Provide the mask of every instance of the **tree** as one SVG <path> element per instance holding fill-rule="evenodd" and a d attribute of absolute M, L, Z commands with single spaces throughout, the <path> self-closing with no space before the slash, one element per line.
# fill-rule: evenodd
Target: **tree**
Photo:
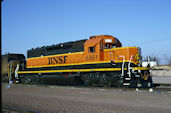
<path fill-rule="evenodd" d="M 168 58 L 168 55 L 165 54 L 164 57 L 166 59 L 167 63 L 167 65 L 171 65 L 171 56 L 170 54 Z"/>

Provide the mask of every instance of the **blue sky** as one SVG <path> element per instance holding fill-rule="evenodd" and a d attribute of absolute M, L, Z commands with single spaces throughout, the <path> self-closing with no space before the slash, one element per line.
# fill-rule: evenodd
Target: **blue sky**
<path fill-rule="evenodd" d="M 74 41 L 83 39 L 87 39 L 93 35 L 111 35 L 117 37 L 121 42 L 124 47 L 129 46 L 136 46 L 141 47 L 143 56 L 155 56 L 159 58 L 161 63 L 167 63 L 165 59 L 171 57 L 171 0 L 4 0 L 2 3 L 2 16 L 1 20 L 2 36 L 1 40 L 2 46 L 2 54 L 5 54 L 6 52 L 15 53 L 21 53 L 26 56 L 28 49 L 44 46 L 61 43 L 61 42 Z"/>

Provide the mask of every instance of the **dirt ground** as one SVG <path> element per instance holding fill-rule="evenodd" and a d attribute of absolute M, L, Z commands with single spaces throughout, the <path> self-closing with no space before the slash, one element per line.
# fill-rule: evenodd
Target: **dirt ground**
<path fill-rule="evenodd" d="M 136 91 L 135 89 L 109 88 L 94 88 L 65 86 L 45 85 L 30 85 L 16 84 L 12 84 L 10 88 L 6 88 L 8 84 L 2 83 L 2 111 L 5 112 L 12 109 L 13 113 L 22 112 L 28 112 L 45 113 L 43 112 L 52 113 L 171 113 L 171 91 L 164 92 L 157 90 L 153 92 L 148 92 L 148 90 L 142 90 Z"/>

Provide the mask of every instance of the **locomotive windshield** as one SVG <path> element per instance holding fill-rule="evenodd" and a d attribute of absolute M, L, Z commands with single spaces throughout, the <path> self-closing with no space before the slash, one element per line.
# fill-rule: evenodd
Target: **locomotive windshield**
<path fill-rule="evenodd" d="M 117 46 L 115 44 L 107 43 L 105 45 L 105 49 L 115 48 Z"/>

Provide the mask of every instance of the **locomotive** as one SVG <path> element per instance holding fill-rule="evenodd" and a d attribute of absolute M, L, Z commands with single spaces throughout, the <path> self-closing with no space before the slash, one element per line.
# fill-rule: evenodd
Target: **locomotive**
<path fill-rule="evenodd" d="M 18 72 L 19 81 L 22 83 L 26 83 L 59 84 L 68 84 L 66 85 L 76 84 L 88 86 L 104 86 L 108 87 L 112 86 L 121 87 L 125 86 L 128 87 L 152 87 L 153 83 L 152 84 L 152 79 L 150 75 L 150 67 L 141 67 L 141 60 L 142 58 L 141 53 L 141 49 L 138 47 L 123 47 L 120 41 L 116 37 L 108 35 L 101 35 L 97 36 L 92 36 L 88 39 L 80 40 L 72 42 L 61 43 L 56 45 L 40 47 L 33 49 L 27 51 L 27 58 L 25 67 L 20 69 Z"/>

